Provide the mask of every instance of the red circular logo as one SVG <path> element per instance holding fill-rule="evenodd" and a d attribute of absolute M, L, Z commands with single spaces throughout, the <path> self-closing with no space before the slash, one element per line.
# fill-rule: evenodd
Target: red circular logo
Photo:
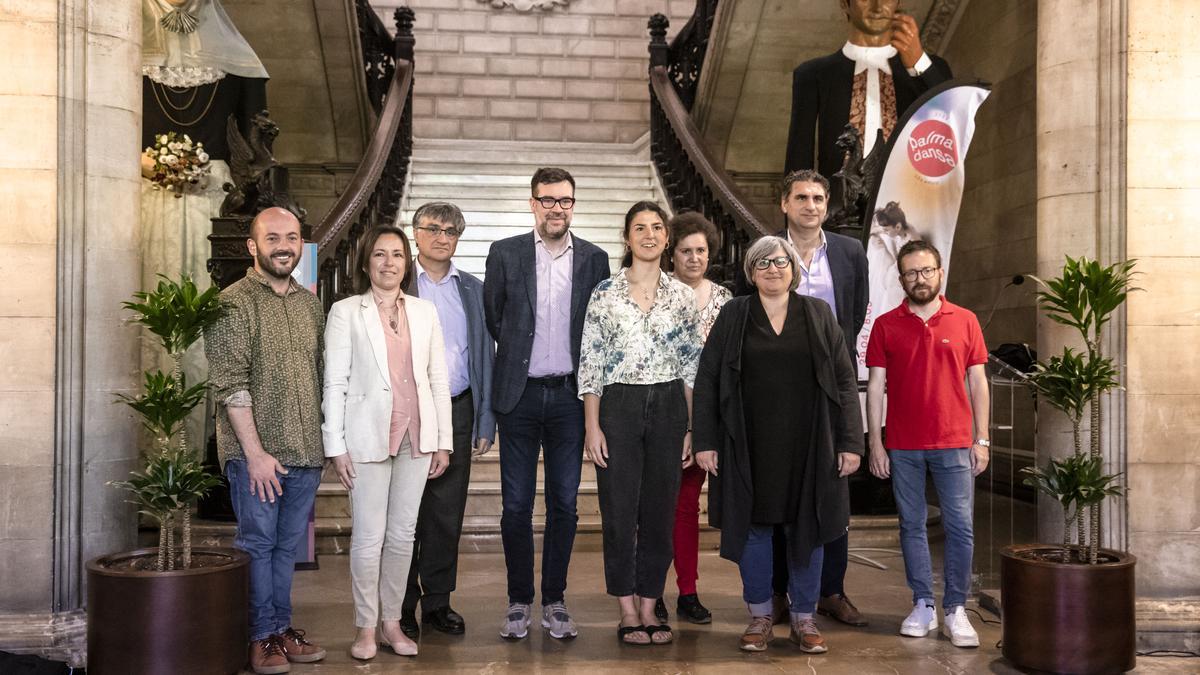
<path fill-rule="evenodd" d="M 930 178 L 939 178 L 949 173 L 957 166 L 959 158 L 957 140 L 951 127 L 946 123 L 937 119 L 929 119 L 917 125 L 908 139 L 908 156 L 911 164 L 918 173 Z"/>

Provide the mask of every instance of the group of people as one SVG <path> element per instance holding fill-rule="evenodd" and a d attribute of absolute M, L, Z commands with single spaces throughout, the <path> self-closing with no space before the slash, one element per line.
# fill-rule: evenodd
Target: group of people
<path fill-rule="evenodd" d="M 867 623 L 844 593 L 849 505 L 847 477 L 858 469 L 866 450 L 871 474 L 892 480 L 900 515 L 902 549 L 914 606 L 899 632 L 916 637 L 938 628 L 926 527 L 925 476 L 932 472 L 947 532 L 944 610 L 946 632 L 958 647 L 979 644 L 964 611 L 970 574 L 973 477 L 987 467 L 987 396 L 982 335 L 974 315 L 942 298 L 940 253 L 924 241 L 909 242 L 897 256 L 906 302 L 877 318 L 866 356 L 868 369 L 866 449 L 853 343 L 866 315 L 867 260 L 858 241 L 823 230 L 829 183 L 813 170 L 791 172 L 784 181 L 780 204 L 787 227 L 750 244 L 741 263 L 740 297 L 706 278 L 710 257 L 722 248 L 718 229 L 695 211 L 670 217 L 654 202 L 638 202 L 625 214 L 623 267 L 611 275 L 607 253 L 571 232 L 575 179 L 564 169 L 542 168 L 531 178 L 532 231 L 492 243 L 483 283 L 451 261 L 466 225 L 460 209 L 444 201 L 426 204 L 413 214 L 414 253 L 404 230 L 386 225 L 363 234 L 352 266 L 357 294 L 337 302 L 326 317 L 317 298 L 290 276 L 301 254 L 300 224 L 289 211 L 268 208 L 254 220 L 247 244 L 255 266 L 221 294 L 226 311 L 205 336 L 212 388 L 217 404 L 218 445 L 238 520 L 236 545 L 250 554 L 250 662 L 255 673 L 287 673 L 290 662 L 319 661 L 326 653 L 291 623 L 290 589 L 296 551 L 304 535 L 323 465 L 328 463 L 349 492 L 353 523 L 350 557 L 356 633 L 350 652 L 356 659 L 372 659 L 380 646 L 413 657 L 422 624 L 447 633 L 463 633 L 466 621 L 450 607 L 472 458 L 487 452 L 499 436 L 508 605 L 499 630 L 504 638 L 522 640 L 535 618 L 533 513 L 539 456 L 544 458 L 545 521 L 540 580 L 541 625 L 555 639 L 570 639 L 579 632 L 564 598 L 577 521 L 576 502 L 584 459 L 595 465 L 601 513 L 605 588 L 618 601 L 618 639 L 634 645 L 668 644 L 675 638 L 662 598 L 670 566 L 676 566 L 679 616 L 697 624 L 712 620 L 696 594 L 699 497 L 708 478 L 710 524 L 720 529 L 720 556 L 737 563 L 750 616 L 740 648 L 764 651 L 778 622 L 790 623 L 792 641 L 807 653 L 828 650 L 813 617 L 818 612 L 853 626 Z"/>

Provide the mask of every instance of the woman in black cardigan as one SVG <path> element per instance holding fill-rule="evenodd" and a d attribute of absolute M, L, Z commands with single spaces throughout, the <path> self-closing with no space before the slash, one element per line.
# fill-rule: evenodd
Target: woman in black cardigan
<path fill-rule="evenodd" d="M 833 312 L 824 301 L 797 294 L 799 257 L 792 245 L 780 237 L 762 237 L 749 248 L 744 263 L 746 277 L 759 292 L 732 300 L 723 307 L 702 353 L 694 394 L 694 443 L 696 463 L 710 473 L 709 522 L 721 530 L 720 556 L 739 564 L 746 601 L 752 618 L 741 640 L 742 650 L 763 651 L 772 638 L 772 532 L 775 524 L 786 527 L 790 573 L 791 640 L 809 654 L 828 651 L 812 617 L 819 594 L 823 544 L 841 537 L 849 523 L 847 476 L 857 470 L 864 448 L 856 375 Z"/>

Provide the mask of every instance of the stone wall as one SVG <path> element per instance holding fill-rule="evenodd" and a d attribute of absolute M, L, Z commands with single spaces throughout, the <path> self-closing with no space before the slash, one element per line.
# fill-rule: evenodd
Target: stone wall
<path fill-rule="evenodd" d="M 415 11 L 416 73 L 414 84 L 414 134 L 420 138 L 605 142 L 631 142 L 648 131 L 648 17 L 660 11 L 671 19 L 670 37 L 684 24 L 696 5 L 692 0 L 572 0 L 569 5 L 549 10 L 517 11 L 511 7 L 497 8 L 479 0 L 372 0 L 385 23 L 394 31 L 393 8 L 405 4 Z"/>
<path fill-rule="evenodd" d="M 138 383 L 136 331 L 123 323 L 119 303 L 137 289 L 140 264 L 138 205 L 139 183 L 141 17 L 138 2 L 91 3 L 84 0 L 26 0 L 0 4 L 0 101 L 0 253 L 0 445 L 0 650 L 42 653 L 79 662 L 82 655 L 83 562 L 94 556 L 132 546 L 137 531 L 133 510 L 106 481 L 126 476 L 137 462 L 137 424 L 128 413 L 113 404 L 114 394 L 132 392 Z"/>
<path fill-rule="evenodd" d="M 1037 205 L 1036 79 L 1037 0 L 1014 0 L 1010 2 L 968 2 L 954 30 L 940 51 L 958 77 L 976 77 L 992 84 L 992 92 L 977 113 L 975 131 L 965 165 L 966 180 L 954 243 L 953 267 L 947 296 L 976 312 L 981 322 L 986 322 L 993 306 L 996 313 L 984 331 L 987 344 L 991 349 L 1003 343 L 1025 343 L 1037 349 L 1037 314 L 1033 282 L 1005 288 L 1013 276 L 1037 271 Z M 1011 446 L 1021 452 L 1010 468 L 1010 456 L 1002 451 L 996 454 L 997 481 L 1004 482 L 1029 461 L 1035 446 L 1034 399 L 1025 391 L 999 387 L 994 390 L 996 423 L 1013 426 L 1013 432 L 996 431 L 994 441 L 998 447 Z"/>
<path fill-rule="evenodd" d="M 1031 283 L 1000 291 L 1013 275 L 1037 271 L 1036 72 L 1037 0 L 1015 0 L 1003 3 L 969 2 L 942 53 L 958 76 L 979 78 L 992 84 L 992 92 L 977 114 L 975 131 L 965 166 L 966 180 L 954 246 L 950 296 L 978 313 L 982 323 L 999 296 L 1000 303 L 986 335 L 989 347 L 1008 342 L 1027 343 L 1036 347 L 1036 307 Z"/>
<path fill-rule="evenodd" d="M 1200 199 L 1200 170 L 1194 157 L 1200 132 L 1200 38 L 1192 31 L 1180 31 L 1179 26 L 1200 26 L 1200 8 L 1194 3 L 1140 2 L 1128 4 L 1127 34 L 1126 141 L 1124 208 L 1126 216 L 1125 255 L 1138 260 L 1138 286 L 1145 290 L 1129 296 L 1125 342 L 1126 356 L 1126 405 L 1129 496 L 1129 547 L 1138 557 L 1138 597 L 1189 604 L 1186 623 L 1174 628 L 1188 630 L 1191 650 L 1200 649 L 1200 498 L 1200 384 L 1200 246 L 1194 214 Z M 1152 627 L 1165 633 L 1171 630 L 1170 622 L 1144 621 L 1138 626 L 1143 636 Z M 1183 648 L 1177 636 L 1173 648 Z"/>

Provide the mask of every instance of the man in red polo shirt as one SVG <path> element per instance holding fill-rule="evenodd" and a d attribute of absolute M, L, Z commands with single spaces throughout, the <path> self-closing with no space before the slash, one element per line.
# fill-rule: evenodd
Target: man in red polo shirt
<path fill-rule="evenodd" d="M 908 584 L 913 593 L 914 609 L 902 623 L 900 634 L 920 638 L 938 627 L 934 598 L 931 561 L 926 530 L 925 475 L 932 474 L 946 535 L 944 568 L 943 631 L 957 647 L 978 647 L 978 636 L 964 612 L 972 569 L 974 477 L 985 471 L 989 460 L 988 422 L 989 394 L 985 370 L 987 354 L 980 325 L 972 312 L 949 302 L 940 294 L 943 277 L 940 253 L 926 241 L 911 241 L 901 248 L 897 257 L 900 279 L 908 299 L 874 322 L 865 358 L 869 370 L 867 405 L 870 456 L 869 463 L 872 474 L 882 479 L 891 477 L 900 520 L 901 542 Z M 887 390 L 887 436 L 882 435 L 885 383 Z"/>

